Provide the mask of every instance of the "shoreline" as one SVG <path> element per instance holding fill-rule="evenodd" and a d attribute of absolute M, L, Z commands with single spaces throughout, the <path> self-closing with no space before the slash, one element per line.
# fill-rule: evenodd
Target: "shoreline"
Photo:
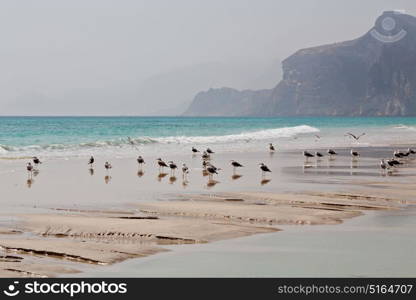
<path fill-rule="evenodd" d="M 119 203 L 108 202 L 103 195 L 101 205 L 88 203 L 70 206 L 49 202 L 9 214 L 9 221 L 0 221 L 0 276 L 70 276 L 91 266 L 109 265 L 132 259 L 167 251 L 166 246 L 180 244 L 200 244 L 246 236 L 280 231 L 282 227 L 293 225 L 336 224 L 361 215 L 368 210 L 399 210 L 413 204 L 413 191 L 416 185 L 411 183 L 416 177 L 413 161 L 400 171 L 401 176 L 393 175 L 388 178 L 370 175 L 366 173 L 350 174 L 354 167 L 347 164 L 348 158 L 341 156 L 337 158 L 336 165 L 316 164 L 306 168 L 297 155 L 286 165 L 280 165 L 270 180 L 283 182 L 269 188 L 259 185 L 251 188 L 241 183 L 248 192 L 225 186 L 220 189 L 214 186 L 211 190 L 192 188 L 187 192 L 172 192 L 172 185 L 153 184 L 149 189 L 163 188 L 155 199 L 145 201 L 132 198 Z M 308 173 L 312 168 L 333 171 L 334 167 L 342 171 L 333 186 L 322 182 L 333 175 Z M 367 157 L 362 159 L 358 170 L 375 168 L 375 158 Z M 255 161 L 258 154 L 239 153 L 241 157 Z M 272 162 L 288 153 L 284 152 L 269 158 Z M 227 154 L 224 158 L 218 158 L 222 163 L 228 160 Z M 290 165 L 295 162 L 299 166 L 292 170 Z M 122 184 L 126 186 L 128 178 L 124 177 Z M 193 184 L 198 185 L 204 181 L 197 181 L 198 177 Z M 289 188 L 285 182 L 290 182 L 293 186 Z M 279 186 L 293 191 L 280 190 Z M 114 195 L 109 195 L 108 200 L 113 199 Z M 247 181 L 254 178 L 247 175 Z M 370 154 L 374 149 L 367 148 Z M 357 176 L 358 182 L 352 181 Z M 119 192 L 120 186 L 114 189 Z"/>

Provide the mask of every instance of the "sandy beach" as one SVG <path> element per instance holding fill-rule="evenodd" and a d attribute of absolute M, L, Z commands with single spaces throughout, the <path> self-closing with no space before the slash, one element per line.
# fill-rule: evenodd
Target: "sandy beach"
<path fill-rule="evenodd" d="M 179 162 L 186 162 L 191 171 L 186 181 L 178 171 L 173 177 L 168 170 L 160 177 L 155 161 L 157 157 L 149 153 L 142 153 L 148 163 L 140 170 L 132 157 L 111 158 L 114 169 L 107 172 L 100 165 L 109 157 L 99 157 L 93 175 L 88 169 L 85 158 L 57 159 L 45 160 L 39 169 L 39 174 L 29 183 L 24 167 L 24 160 L 0 159 L 2 190 L 0 224 L 0 276 L 48 277 L 61 276 L 81 276 L 92 271 L 96 275 L 102 270 L 101 276 L 114 273 L 104 271 L 111 266 L 123 266 L 120 262 L 159 256 L 162 252 L 175 251 L 185 244 L 201 244 L 202 250 L 204 244 L 257 235 L 278 237 L 282 232 L 296 232 L 310 225 L 328 226 L 342 235 L 344 224 L 368 214 L 405 211 L 415 203 L 414 196 L 416 169 L 412 158 L 405 158 L 406 164 L 389 173 L 381 171 L 378 166 L 380 157 L 390 157 L 393 147 L 361 147 L 361 159 L 351 160 L 348 149 L 337 149 L 339 155 L 333 159 L 324 158 L 318 161 L 314 158 L 306 162 L 299 151 L 269 153 L 265 152 L 226 152 L 213 155 L 213 163 L 222 169 L 211 183 L 202 173 L 200 157 L 189 154 L 165 158 Z M 272 173 L 262 178 L 258 165 L 262 161 L 271 168 Z M 246 166 L 234 174 L 229 162 L 233 158 Z M 309 243 L 305 242 L 301 249 L 307 249 Z M 299 273 L 294 276 L 309 275 Z"/>

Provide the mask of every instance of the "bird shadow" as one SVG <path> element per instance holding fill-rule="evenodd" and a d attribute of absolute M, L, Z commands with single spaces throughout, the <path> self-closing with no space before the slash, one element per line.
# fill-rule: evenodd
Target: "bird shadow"
<path fill-rule="evenodd" d="M 112 178 L 110 175 L 106 175 L 104 178 L 105 183 L 108 184 L 111 182 Z"/>
<path fill-rule="evenodd" d="M 237 180 L 241 178 L 242 176 L 243 178 L 243 175 L 237 174 L 233 174 L 231 177 L 232 180 Z"/>
<path fill-rule="evenodd" d="M 140 178 L 141 177 L 145 174 L 143 170 L 139 169 L 137 173 L 137 176 Z"/>
<path fill-rule="evenodd" d="M 183 188 L 187 188 L 189 184 L 189 181 L 186 179 L 185 178 L 182 182 L 182 186 Z"/>
<path fill-rule="evenodd" d="M 270 179 L 262 179 L 260 182 L 260 183 L 262 186 L 267 184 L 272 180 Z"/>
<path fill-rule="evenodd" d="M 89 168 L 88 171 L 91 176 L 93 176 L 95 172 L 96 171 L 92 168 Z"/>
<path fill-rule="evenodd" d="M 167 173 L 159 173 L 157 179 L 159 182 L 165 177 L 169 174 Z"/>
<path fill-rule="evenodd" d="M 177 177 L 175 176 L 170 176 L 169 179 L 169 183 L 172 184 L 173 184 L 177 181 Z"/>

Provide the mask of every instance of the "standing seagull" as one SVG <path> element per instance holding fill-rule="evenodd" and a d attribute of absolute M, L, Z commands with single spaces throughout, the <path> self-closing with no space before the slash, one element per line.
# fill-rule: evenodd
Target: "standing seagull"
<path fill-rule="evenodd" d="M 200 152 L 199 150 L 194 147 L 192 147 L 192 151 L 194 154 Z"/>
<path fill-rule="evenodd" d="M 324 156 L 323 154 L 319 152 L 315 152 L 315 155 L 318 159 Z"/>
<path fill-rule="evenodd" d="M 189 173 L 189 169 L 185 163 L 183 163 L 182 166 L 182 175 L 184 179 L 186 178 L 188 173 Z"/>
<path fill-rule="evenodd" d="M 260 163 L 259 165 L 262 172 L 262 176 L 264 177 L 267 172 L 271 172 L 271 171 L 264 163 Z"/>
<path fill-rule="evenodd" d="M 168 164 L 168 165 L 171 170 L 171 175 L 174 176 L 175 172 L 176 168 L 177 170 L 177 166 L 173 161 L 169 161 Z"/>
<path fill-rule="evenodd" d="M 93 156 L 91 156 L 89 160 L 88 165 L 90 165 L 90 168 L 93 168 L 93 163 L 94 165 L 95 160 Z"/>
<path fill-rule="evenodd" d="M 138 156 L 137 161 L 140 167 L 141 169 L 142 167 L 142 166 L 145 162 L 142 156 Z"/>
<path fill-rule="evenodd" d="M 353 159 L 357 158 L 361 155 L 356 151 L 354 151 L 351 149 L 350 153 Z"/>
<path fill-rule="evenodd" d="M 232 160 L 231 159 L 231 164 L 233 167 L 233 173 L 235 173 L 236 169 L 236 168 L 243 167 L 243 165 L 236 161 Z"/>
<path fill-rule="evenodd" d="M 30 161 L 28 164 L 27 162 L 26 170 L 27 168 L 29 178 L 32 178 L 33 170 L 33 166 Z"/>
<path fill-rule="evenodd" d="M 357 141 L 363 136 L 367 133 L 362 133 L 362 134 L 357 136 L 357 135 L 352 134 L 352 133 L 349 132 L 344 136 L 348 136 L 353 138 Z"/>
<path fill-rule="evenodd" d="M 162 172 L 164 167 L 168 167 L 168 165 L 160 158 L 158 158 L 157 160 L 159 167 L 159 172 L 160 172 L 162 168 Z"/>
<path fill-rule="evenodd" d="M 305 156 L 307 162 L 310 157 L 314 157 L 315 156 L 311 153 L 307 151 L 303 151 L 303 156 Z"/>
<path fill-rule="evenodd" d="M 274 152 L 275 150 L 275 148 L 273 144 L 271 143 L 269 143 L 269 148 L 270 152 Z"/>
<path fill-rule="evenodd" d="M 42 163 L 39 159 L 39 158 L 35 156 L 33 157 L 33 161 L 36 167 L 37 166 L 40 164 L 42 164 Z"/>

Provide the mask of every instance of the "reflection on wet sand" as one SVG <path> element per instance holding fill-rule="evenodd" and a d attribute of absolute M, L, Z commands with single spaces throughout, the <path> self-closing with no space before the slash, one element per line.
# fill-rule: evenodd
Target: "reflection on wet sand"
<path fill-rule="evenodd" d="M 94 170 L 93 168 L 89 168 L 89 170 L 88 170 L 90 175 L 93 176 L 95 171 Z"/>

